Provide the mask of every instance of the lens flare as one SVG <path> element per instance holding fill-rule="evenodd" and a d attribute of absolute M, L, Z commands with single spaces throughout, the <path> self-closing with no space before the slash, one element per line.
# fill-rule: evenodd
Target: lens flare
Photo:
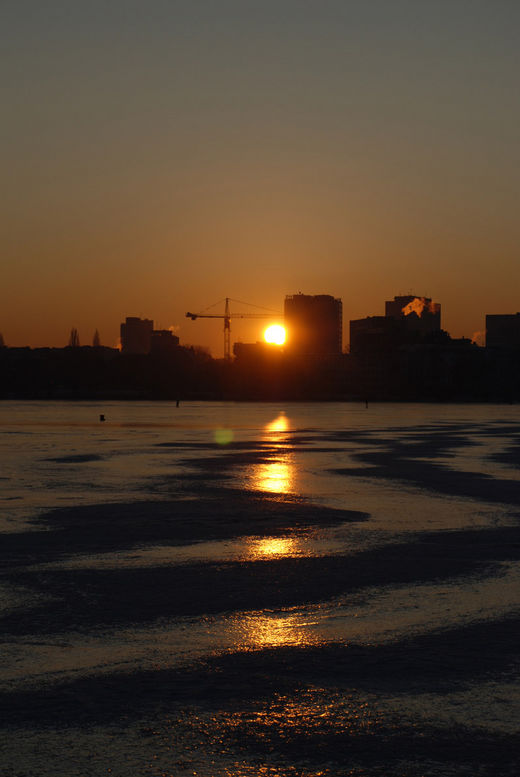
<path fill-rule="evenodd" d="M 234 437 L 232 429 L 226 428 L 218 428 L 214 430 L 214 434 L 215 442 L 220 445 L 226 445 L 232 442 Z"/>
<path fill-rule="evenodd" d="M 286 334 L 285 329 L 282 325 L 274 324 L 266 328 L 264 332 L 264 338 L 266 342 L 271 344 L 280 345 L 284 344 L 286 338 Z"/>

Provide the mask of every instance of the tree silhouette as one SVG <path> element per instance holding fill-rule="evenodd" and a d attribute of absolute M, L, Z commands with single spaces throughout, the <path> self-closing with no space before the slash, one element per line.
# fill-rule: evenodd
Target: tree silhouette
<path fill-rule="evenodd" d="M 69 347 L 79 347 L 80 343 L 78 331 L 74 326 L 71 330 L 71 331 L 69 339 L 69 344 L 68 342 Z"/>
<path fill-rule="evenodd" d="M 92 343 L 93 347 L 99 347 L 101 344 L 100 340 L 100 336 L 98 330 L 96 329 L 93 336 L 93 340 Z"/>
<path fill-rule="evenodd" d="M 0 348 L 6 347 L 5 346 L 5 342 L 2 333 L 0 333 Z"/>

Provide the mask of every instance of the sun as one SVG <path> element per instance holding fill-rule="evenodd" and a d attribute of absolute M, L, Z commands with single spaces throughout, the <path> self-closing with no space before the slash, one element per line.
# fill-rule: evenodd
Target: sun
<path fill-rule="evenodd" d="M 283 326 L 277 324 L 273 324 L 266 328 L 264 332 L 264 338 L 267 343 L 273 344 L 280 345 L 284 344 L 286 338 L 286 334 L 285 330 Z"/>

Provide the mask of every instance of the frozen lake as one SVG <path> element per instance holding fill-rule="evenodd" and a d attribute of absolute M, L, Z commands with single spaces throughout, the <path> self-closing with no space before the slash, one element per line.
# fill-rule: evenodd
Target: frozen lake
<path fill-rule="evenodd" d="M 516 406 L 323 403 L 129 403 L 4 402 L 0 404 L 2 575 L 0 582 L 3 643 L 1 695 L 8 727 L 2 752 L 8 775 L 159 775 L 380 775 L 516 775 L 515 724 L 520 708 L 515 660 L 518 629 L 520 462 L 520 409 Z"/>

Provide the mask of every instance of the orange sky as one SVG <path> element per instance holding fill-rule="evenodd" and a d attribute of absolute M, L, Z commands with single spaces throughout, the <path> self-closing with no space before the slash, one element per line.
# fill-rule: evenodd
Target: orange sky
<path fill-rule="evenodd" d="M 117 343 L 120 322 L 129 314 L 153 318 L 159 328 L 175 327 L 183 344 L 204 344 L 220 357 L 223 341 L 220 321 L 186 320 L 186 310 L 198 312 L 226 296 L 281 311 L 286 293 L 327 293 L 342 297 L 346 338 L 349 319 L 384 313 L 384 300 L 406 292 L 429 296 L 442 304 L 442 324 L 455 337 L 483 330 L 485 314 L 520 310 L 518 135 L 520 111 L 518 97 L 520 6 L 505 0 L 442 2 L 255 1 L 114 3 L 65 4 L 52 1 L 7 3 L 2 11 L 4 112 L 2 135 L 4 194 L 0 230 L 2 265 L 0 328 L 7 345 L 65 345 L 73 325 L 86 345 L 97 328 L 105 345 Z M 232 340 L 260 340 L 263 322 L 232 322 Z"/>

